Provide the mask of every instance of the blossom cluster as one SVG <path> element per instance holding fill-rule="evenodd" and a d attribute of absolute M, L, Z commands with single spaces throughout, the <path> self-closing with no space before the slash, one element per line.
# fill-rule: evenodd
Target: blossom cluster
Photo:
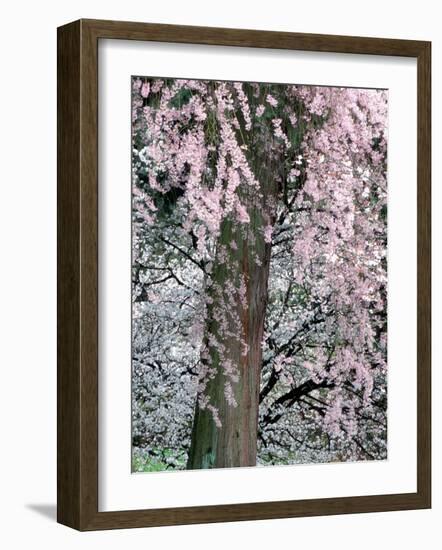
<path fill-rule="evenodd" d="M 208 410 L 218 428 L 224 423 L 212 389 L 215 382 L 222 388 L 223 398 L 230 407 L 238 407 L 242 368 L 250 362 L 255 340 L 259 340 L 261 370 L 258 446 L 259 464 L 386 458 L 387 201 L 387 95 L 385 91 L 324 87 L 135 77 L 133 81 L 132 100 L 133 152 L 132 202 L 133 206 L 133 285 L 134 351 L 133 366 L 134 438 L 137 447 L 176 449 L 177 458 L 188 452 L 195 399 L 202 410 Z M 244 319 L 255 305 L 251 292 L 257 272 L 263 273 L 268 289 L 263 329 L 250 336 Z"/>

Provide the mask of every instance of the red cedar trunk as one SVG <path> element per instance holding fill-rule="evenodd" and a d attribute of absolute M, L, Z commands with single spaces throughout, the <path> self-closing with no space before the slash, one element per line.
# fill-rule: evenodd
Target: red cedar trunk
<path fill-rule="evenodd" d="M 237 403 L 236 407 L 229 404 L 224 394 L 225 377 L 219 365 L 219 358 L 215 352 L 211 351 L 211 364 L 217 368 L 216 376 L 210 381 L 204 393 L 210 398 L 210 402 L 218 411 L 222 427 L 216 427 L 211 411 L 196 406 L 188 464 L 188 469 L 252 466 L 256 465 L 259 396 L 262 359 L 262 344 L 267 298 L 271 245 L 264 242 L 263 231 L 263 220 L 259 208 L 251 212 L 251 220 L 248 229 L 254 235 L 255 241 L 252 246 L 242 232 L 244 228 L 235 227 L 231 222 L 224 222 L 218 246 L 227 245 L 233 240 L 237 243 L 238 250 L 231 253 L 231 260 L 239 274 L 243 274 L 246 285 L 246 295 L 248 307 L 244 308 L 238 299 L 236 307 L 240 320 L 243 341 L 247 343 L 248 349 L 246 355 L 239 338 L 224 339 L 223 343 L 227 349 L 225 356 L 238 366 L 239 376 L 238 382 L 232 383 L 233 393 Z M 222 286 L 230 277 L 224 263 L 215 261 L 212 272 L 212 279 Z M 216 322 L 208 320 L 206 328 L 207 334 L 216 334 Z M 209 312 L 214 310 L 218 305 L 214 301 Z"/>
<path fill-rule="evenodd" d="M 235 112 L 242 129 L 235 134 L 239 144 L 246 145 L 249 165 L 260 182 L 260 189 L 243 188 L 240 193 L 241 203 L 246 206 L 250 219 L 249 224 L 223 220 L 217 249 L 224 247 L 229 250 L 230 261 L 234 271 L 226 269 L 225 262 L 215 258 L 211 278 L 221 287 L 236 277 L 243 275 L 246 286 L 247 309 L 243 307 L 239 298 L 233 308 L 240 317 L 240 326 L 229 327 L 238 336 L 222 340 L 227 349 L 225 356 L 238 368 L 239 380 L 232 385 L 236 408 L 227 402 L 224 392 L 225 376 L 219 363 L 220 359 L 216 351 L 210 349 L 210 365 L 216 369 L 216 373 L 205 389 L 204 394 L 209 397 L 211 404 L 217 409 L 222 426 L 217 428 L 211 412 L 196 405 L 187 469 L 256 466 L 259 396 L 262 359 L 262 344 L 267 301 L 271 246 L 264 238 L 264 227 L 274 222 L 275 205 L 277 193 L 276 175 L 281 168 L 281 163 L 271 154 L 277 145 L 271 125 L 266 130 L 253 128 L 251 132 L 247 132 L 241 110 Z M 210 334 L 217 336 L 217 324 L 211 316 L 217 307 L 223 308 L 223 304 L 218 302 L 215 294 L 213 304 L 209 307 L 206 325 L 206 344 Z M 257 104 L 264 99 L 255 99 L 253 86 L 244 86 L 250 104 Z M 241 344 L 241 338 L 248 346 L 246 355 Z M 234 252 L 231 247 L 232 240 L 238 247 Z"/>

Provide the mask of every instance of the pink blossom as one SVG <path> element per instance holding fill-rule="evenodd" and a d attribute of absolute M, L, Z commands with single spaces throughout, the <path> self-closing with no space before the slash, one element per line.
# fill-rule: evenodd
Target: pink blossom
<path fill-rule="evenodd" d="M 141 88 L 140 93 L 143 98 L 147 98 L 149 96 L 150 90 L 150 85 L 149 83 L 145 81 L 142 85 Z"/>
<path fill-rule="evenodd" d="M 273 229 L 272 225 L 269 224 L 265 226 L 264 231 L 264 239 L 266 243 L 271 243 L 272 241 L 272 235 Z"/>
<path fill-rule="evenodd" d="M 278 104 L 278 102 L 271 94 L 267 94 L 266 99 L 267 103 L 273 107 L 276 108 Z"/>
<path fill-rule="evenodd" d="M 237 218 L 240 223 L 248 223 L 250 222 L 250 218 L 248 213 L 244 206 L 240 203 L 239 202 L 236 204 Z"/>

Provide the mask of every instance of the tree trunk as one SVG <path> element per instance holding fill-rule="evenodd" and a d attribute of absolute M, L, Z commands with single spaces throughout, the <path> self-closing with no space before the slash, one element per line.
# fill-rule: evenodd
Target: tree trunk
<path fill-rule="evenodd" d="M 258 413 L 264 322 L 267 299 L 271 245 L 263 240 L 263 204 L 249 210 L 250 220 L 246 230 L 239 222 L 223 221 L 218 251 L 229 250 L 228 267 L 222 253 L 217 253 L 212 272 L 213 289 L 208 289 L 211 300 L 206 323 L 206 344 L 210 339 L 210 335 L 217 335 L 224 348 L 222 355 L 215 349 L 210 348 L 210 365 L 215 369 L 214 376 L 208 383 L 203 392 L 217 412 L 222 426 L 217 426 L 212 412 L 206 407 L 202 408 L 197 401 L 188 464 L 188 469 L 256 466 Z M 244 281 L 244 300 L 236 299 L 228 316 L 228 331 L 237 336 L 220 338 L 219 322 L 213 318 L 218 308 L 226 308 L 226 303 L 221 299 L 219 290 L 227 288 L 231 278 Z M 225 395 L 226 376 L 220 363 L 227 360 L 236 367 L 238 380 L 231 385 L 236 407 L 229 403 Z M 231 242 L 236 243 L 237 249 L 232 251 Z"/>
<path fill-rule="evenodd" d="M 237 144 L 244 147 L 249 164 L 255 176 L 259 181 L 259 189 L 245 185 L 239 191 L 241 203 L 246 207 L 250 222 L 243 224 L 231 217 L 223 220 L 215 258 L 207 291 L 208 301 L 204 344 L 201 359 L 202 365 L 208 367 L 210 374 L 196 404 L 187 469 L 256 466 L 259 398 L 262 358 L 262 346 L 268 291 L 268 284 L 271 250 L 271 242 L 266 242 L 264 228 L 274 223 L 276 216 L 276 200 L 278 192 L 278 174 L 284 168 L 281 159 L 274 155 L 276 141 L 272 124 L 264 128 L 259 120 L 248 132 L 241 110 L 237 109 L 236 114 L 240 127 L 236 132 Z M 229 382 L 225 366 L 226 361 L 234 367 L 237 378 L 230 386 L 236 407 L 226 397 L 225 384 Z M 240 285 L 242 280 L 243 291 L 227 304 L 223 296 L 231 284 Z M 264 101 L 265 89 L 262 97 L 256 98 L 253 86 L 245 84 L 244 89 L 253 108 Z M 221 350 L 212 344 L 214 339 L 221 344 Z M 218 426 L 213 409 L 219 418 Z M 220 311 L 224 320 L 220 322 Z"/>

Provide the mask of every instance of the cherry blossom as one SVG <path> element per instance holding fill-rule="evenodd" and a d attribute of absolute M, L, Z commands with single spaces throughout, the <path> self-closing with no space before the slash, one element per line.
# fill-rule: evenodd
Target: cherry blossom
<path fill-rule="evenodd" d="M 146 78 L 134 76 L 132 84 L 133 169 L 132 190 L 133 222 L 133 440 L 138 461 L 141 451 L 166 460 L 171 468 L 294 463 L 378 459 L 386 458 L 387 290 L 387 91 L 290 85 Z M 235 429 L 240 434 L 236 448 L 204 449 L 205 441 L 230 441 Z M 245 418 L 245 395 L 251 404 L 255 411 Z"/>

